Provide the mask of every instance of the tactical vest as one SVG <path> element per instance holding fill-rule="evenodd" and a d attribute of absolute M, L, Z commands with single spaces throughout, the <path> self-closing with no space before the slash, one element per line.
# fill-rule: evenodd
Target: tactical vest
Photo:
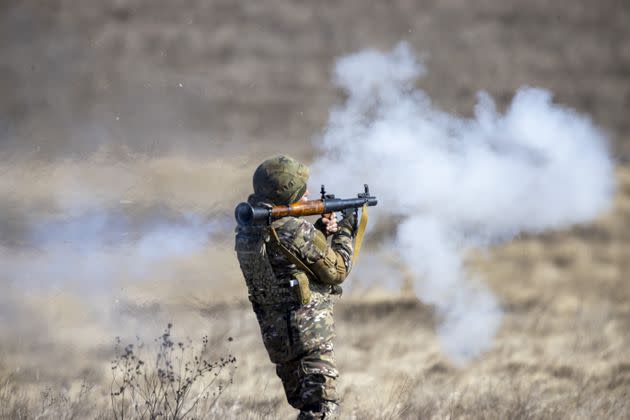
<path fill-rule="evenodd" d="M 267 305 L 286 303 L 298 303 L 299 299 L 294 290 L 285 282 L 280 282 L 277 278 L 269 261 L 266 248 L 269 235 L 266 228 L 258 226 L 248 227 L 239 226 L 237 230 L 235 248 L 240 267 L 246 282 L 250 301 L 260 304 Z"/>

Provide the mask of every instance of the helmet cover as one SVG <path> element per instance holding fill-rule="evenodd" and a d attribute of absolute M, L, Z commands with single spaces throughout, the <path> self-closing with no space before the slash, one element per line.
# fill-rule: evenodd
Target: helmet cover
<path fill-rule="evenodd" d="M 280 155 L 266 160 L 258 166 L 253 177 L 253 186 L 255 195 L 260 199 L 276 205 L 287 205 L 299 201 L 306 191 L 308 178 L 310 173 L 308 167 L 288 156 Z"/>

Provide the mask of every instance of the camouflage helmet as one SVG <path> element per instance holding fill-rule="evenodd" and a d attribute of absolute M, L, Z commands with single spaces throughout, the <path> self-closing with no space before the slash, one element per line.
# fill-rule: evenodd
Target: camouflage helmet
<path fill-rule="evenodd" d="M 280 155 L 266 160 L 258 166 L 253 177 L 253 187 L 256 196 L 273 204 L 280 205 L 287 205 L 299 201 L 306 191 L 307 187 L 306 185 L 309 177 L 309 168 L 289 156 Z"/>

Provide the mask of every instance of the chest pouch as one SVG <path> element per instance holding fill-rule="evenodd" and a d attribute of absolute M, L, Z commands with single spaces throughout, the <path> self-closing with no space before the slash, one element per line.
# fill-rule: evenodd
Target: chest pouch
<path fill-rule="evenodd" d="M 307 275 L 302 272 L 295 273 L 295 279 L 294 281 L 298 284 L 292 285 L 292 289 L 296 292 L 299 302 L 303 305 L 307 305 L 311 300 L 311 291 L 309 285 L 309 281 Z"/>
<path fill-rule="evenodd" d="M 293 264 L 295 264 L 299 271 L 294 275 L 295 279 L 291 281 L 289 285 L 291 289 L 295 291 L 299 301 L 303 305 L 307 305 L 311 300 L 311 292 L 309 284 L 309 275 L 312 278 L 316 278 L 315 274 L 310 270 L 303 261 L 282 244 L 274 227 L 270 227 L 270 239 L 283 253 Z"/>

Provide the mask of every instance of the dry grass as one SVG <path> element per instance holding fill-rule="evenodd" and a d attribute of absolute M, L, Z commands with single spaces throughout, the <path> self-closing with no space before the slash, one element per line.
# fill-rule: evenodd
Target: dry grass
<path fill-rule="evenodd" d="M 630 414 L 630 302 L 629 265 L 630 168 L 618 170 L 619 189 L 614 208 L 594 225 L 537 237 L 523 237 L 488 253 L 470 257 L 469 266 L 480 274 L 498 296 L 506 315 L 491 350 L 462 367 L 454 366 L 441 352 L 434 331 L 433 311 L 405 291 L 389 291 L 376 287 L 360 289 L 360 279 L 354 279 L 354 288 L 337 303 L 337 358 L 342 375 L 339 387 L 343 396 L 343 417 L 358 419 L 430 418 L 551 419 L 628 418 Z M 114 356 L 114 336 L 121 336 L 125 342 L 156 337 L 169 320 L 182 329 L 178 333 L 195 341 L 208 334 L 208 357 L 213 360 L 232 352 L 238 360 L 232 383 L 213 407 L 199 407 L 205 418 L 275 419 L 294 415 L 284 400 L 281 387 L 262 347 L 255 319 L 245 299 L 245 290 L 230 252 L 230 239 L 228 234 L 213 241 L 211 246 L 187 256 L 170 259 L 133 280 L 120 278 L 105 289 L 66 289 L 62 286 L 21 289 L 19 284 L 7 283 L 3 296 L 0 354 L 0 418 L 112 418 L 109 400 L 110 362 Z M 189 162 L 188 172 L 200 170 Z M 23 203 L 31 203 L 25 191 Z"/>

